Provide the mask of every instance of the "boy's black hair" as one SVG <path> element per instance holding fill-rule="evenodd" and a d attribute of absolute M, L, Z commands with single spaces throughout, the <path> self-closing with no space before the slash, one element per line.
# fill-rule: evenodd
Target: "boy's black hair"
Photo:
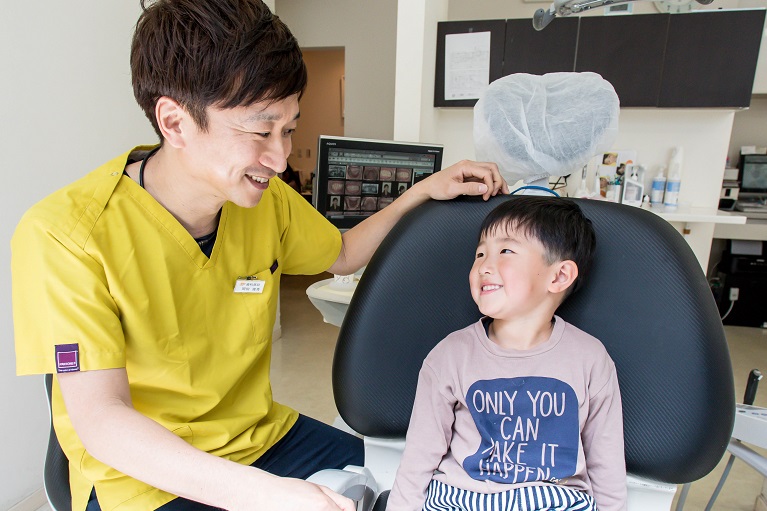
<path fill-rule="evenodd" d="M 562 198 L 534 196 L 518 196 L 505 201 L 490 212 L 483 221 L 480 232 L 480 239 L 500 229 L 517 231 L 530 239 L 534 239 L 541 243 L 544 249 L 544 256 L 548 265 L 558 261 L 571 260 L 578 266 L 578 277 L 566 292 L 565 298 L 576 291 L 582 284 L 590 269 L 596 245 L 596 238 L 592 223 L 583 213 L 579 206 L 574 201 Z"/>
<path fill-rule="evenodd" d="M 295 94 L 302 95 L 307 85 L 307 72 L 298 43 L 285 24 L 260 0 L 140 0 L 143 11 L 137 23 L 132 42 L 130 62 L 134 95 L 162 142 L 162 137 L 155 115 L 155 105 L 160 97 L 167 96 L 175 100 L 188 111 L 201 130 L 206 131 L 208 126 L 207 107 L 230 108 L 250 105 L 264 100 L 279 101 Z"/>

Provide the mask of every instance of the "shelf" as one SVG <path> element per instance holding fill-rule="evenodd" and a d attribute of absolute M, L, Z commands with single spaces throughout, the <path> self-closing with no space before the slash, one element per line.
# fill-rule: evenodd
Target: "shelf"
<path fill-rule="evenodd" d="M 647 209 L 669 222 L 682 222 L 689 223 L 693 222 L 702 223 L 727 224 L 741 225 L 746 223 L 747 218 L 741 214 L 728 212 L 710 208 L 680 206 L 674 209 L 664 208 L 660 209 L 656 208 Z"/>
<path fill-rule="evenodd" d="M 719 239 L 748 240 L 756 240 L 767 241 L 767 221 L 755 221 L 753 220 L 744 225 L 716 225 L 714 229 L 713 237 Z"/>

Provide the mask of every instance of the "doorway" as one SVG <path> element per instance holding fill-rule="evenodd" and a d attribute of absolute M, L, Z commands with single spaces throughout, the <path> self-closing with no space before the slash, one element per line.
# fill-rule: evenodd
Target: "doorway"
<path fill-rule="evenodd" d="M 320 48 L 302 50 L 308 73 L 308 83 L 307 88 L 300 102 L 300 119 L 297 130 L 293 136 L 293 148 L 288 160 L 290 164 L 300 174 L 303 193 L 311 193 L 311 179 L 316 167 L 316 156 L 318 135 L 344 136 L 344 125 L 345 53 L 344 48 Z"/>

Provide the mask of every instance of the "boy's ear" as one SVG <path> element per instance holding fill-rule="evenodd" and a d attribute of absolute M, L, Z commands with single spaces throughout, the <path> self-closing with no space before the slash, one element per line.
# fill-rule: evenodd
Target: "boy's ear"
<path fill-rule="evenodd" d="M 555 272 L 554 277 L 549 286 L 548 290 L 552 293 L 561 293 L 567 290 L 575 281 L 578 275 L 578 268 L 575 262 L 571 260 L 566 260 L 555 263 L 553 267 Z"/>
<path fill-rule="evenodd" d="M 186 146 L 185 129 L 189 129 L 190 123 L 194 124 L 194 121 L 185 109 L 175 100 L 166 96 L 162 96 L 158 100 L 155 106 L 155 114 L 158 126 L 165 140 L 173 147 L 180 148 Z"/>

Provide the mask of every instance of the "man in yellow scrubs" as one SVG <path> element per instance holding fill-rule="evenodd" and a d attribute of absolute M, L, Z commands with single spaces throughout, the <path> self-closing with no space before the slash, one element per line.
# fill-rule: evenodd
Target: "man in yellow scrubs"
<path fill-rule="evenodd" d="M 508 190 L 495 165 L 463 161 L 417 184 L 385 209 L 342 235 L 277 176 L 284 171 L 299 113 L 298 99 L 306 87 L 306 70 L 297 43 L 285 25 L 258 0 L 161 0 L 147 7 L 137 23 L 130 56 L 135 97 L 160 137 L 161 145 L 136 147 L 38 203 L 22 218 L 12 241 L 13 302 L 18 374 L 54 373 L 53 416 L 57 435 L 69 461 L 73 510 L 215 509 L 352 510 L 349 499 L 302 480 L 317 470 L 364 462 L 360 440 L 273 402 L 268 376 L 280 274 L 351 273 L 366 264 L 384 236 L 403 214 L 428 199 L 449 199 L 459 195 L 491 196 Z"/>

